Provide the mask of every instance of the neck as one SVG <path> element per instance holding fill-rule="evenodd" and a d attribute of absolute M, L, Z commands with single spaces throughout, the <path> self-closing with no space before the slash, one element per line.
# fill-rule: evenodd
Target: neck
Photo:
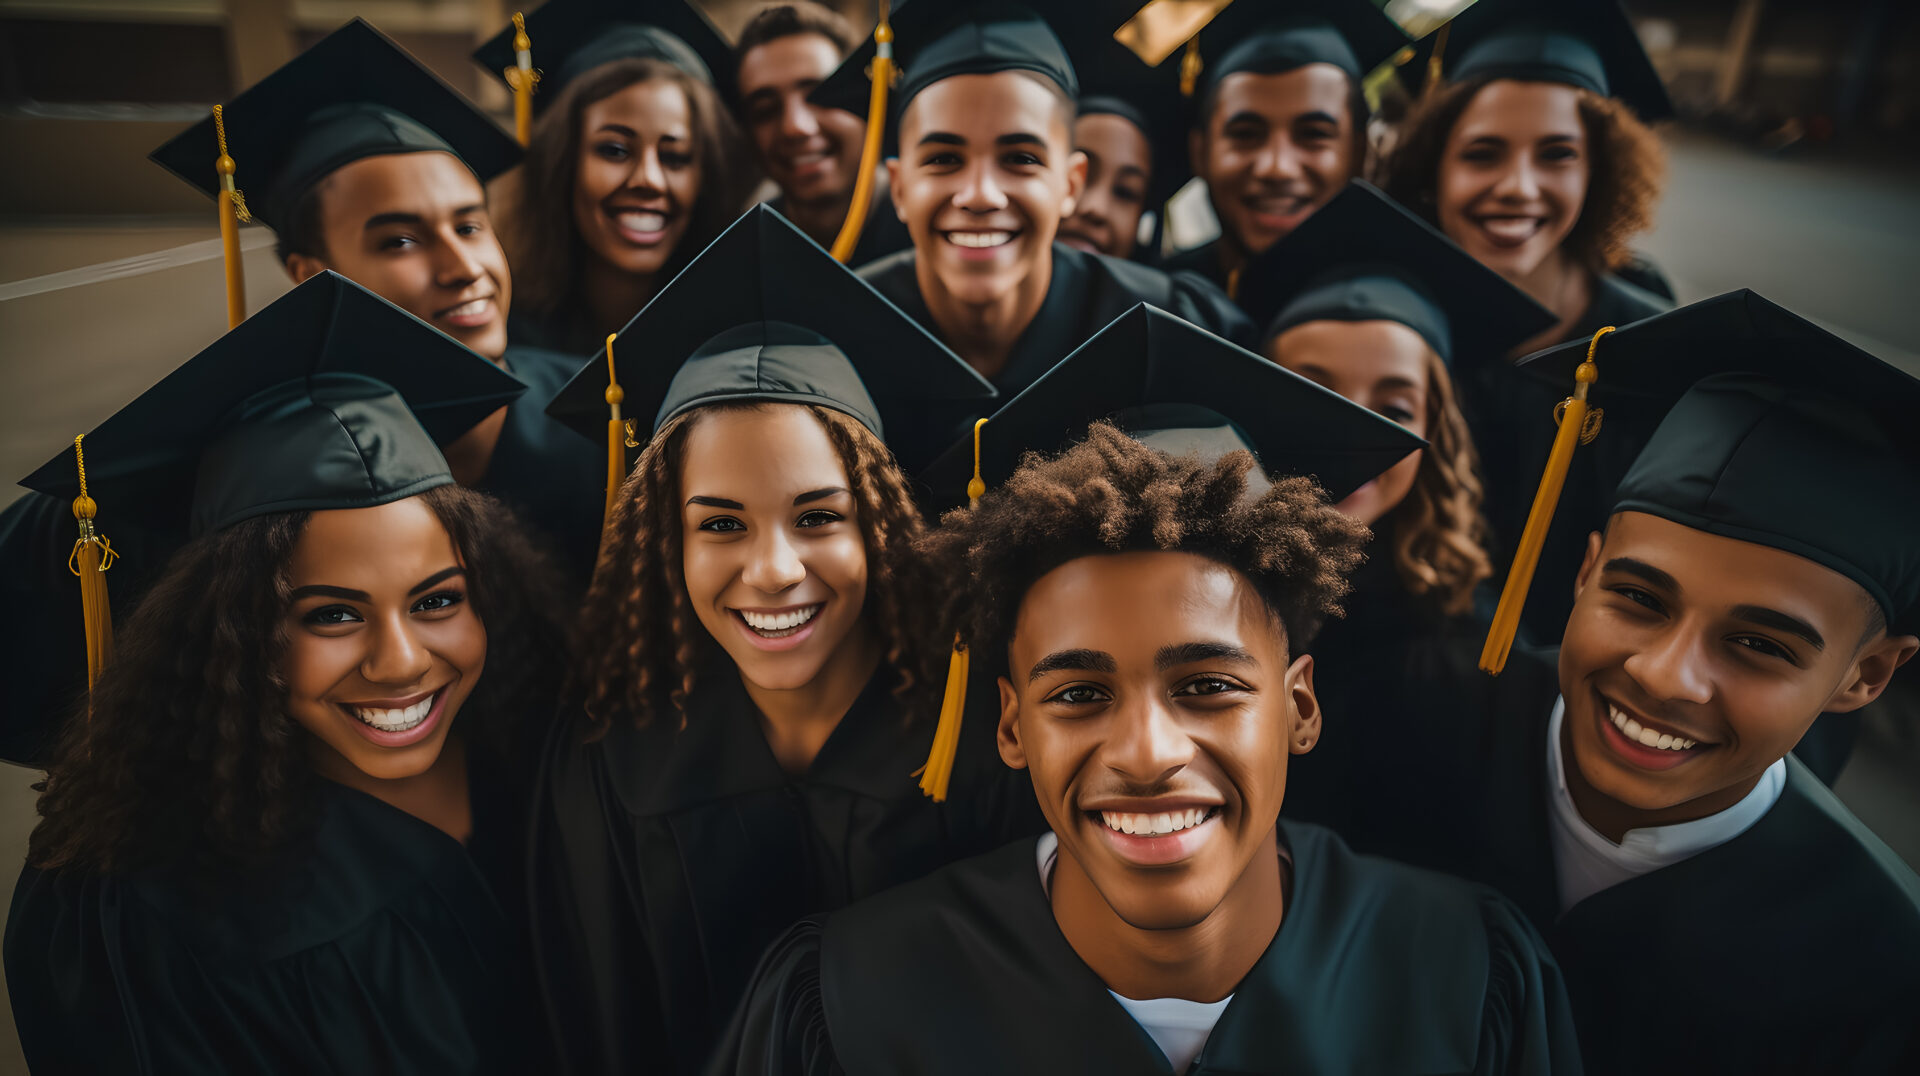
<path fill-rule="evenodd" d="M 464 487 L 475 487 L 487 474 L 493 453 L 497 447 L 507 414 L 507 407 L 503 406 L 485 418 L 457 439 L 441 448 L 454 481 Z"/>
<path fill-rule="evenodd" d="M 1615 844 L 1621 843 L 1627 831 L 1689 822 L 1719 813 L 1736 805 L 1755 788 L 1765 771 L 1732 786 L 1669 807 L 1649 810 L 1634 807 L 1607 796 L 1588 782 L 1574 755 L 1569 721 L 1563 718 L 1559 736 L 1562 766 L 1570 798 L 1577 812 L 1588 825 Z"/>
<path fill-rule="evenodd" d="M 582 277 L 580 291 L 596 342 L 607 334 L 619 331 L 654 295 L 658 274 L 637 274 L 619 270 L 589 253 Z"/>
<path fill-rule="evenodd" d="M 1563 341 L 1585 314 L 1591 303 L 1595 282 L 1593 274 L 1562 250 L 1557 249 L 1531 270 L 1521 274 L 1503 274 L 1513 284 L 1555 314 L 1558 320 L 1554 326 L 1518 345 L 1508 356 L 1515 359 Z"/>
<path fill-rule="evenodd" d="M 420 774 L 396 779 L 375 778 L 356 767 L 337 752 L 316 739 L 312 742 L 312 766 L 323 778 L 367 794 L 432 825 L 464 844 L 471 837 L 472 819 L 464 744 L 457 736 L 449 735 L 433 764 Z"/>
<path fill-rule="evenodd" d="M 765 688 L 742 676 L 744 688 L 758 711 L 761 728 L 774 755 L 786 773 L 801 774 L 809 768 L 822 746 L 870 682 L 881 658 L 881 646 L 871 629 L 863 619 L 841 644 L 811 681 L 792 689 Z"/>
<path fill-rule="evenodd" d="M 915 258 L 916 279 L 940 339 L 989 381 L 1002 373 L 1018 340 L 1038 314 L 1050 287 L 1053 265 L 1050 247 L 1029 273 L 1012 288 L 983 302 L 968 302 L 951 295 L 924 260 Z"/>
<path fill-rule="evenodd" d="M 1071 856 L 1062 854 L 1057 861 L 1051 889 L 1054 917 L 1071 947 L 1110 990 L 1136 1000 L 1170 997 L 1214 1003 L 1232 994 L 1271 944 L 1284 914 L 1285 893 L 1275 833 L 1270 830 L 1249 864 L 1221 902 L 1205 918 L 1189 926 L 1165 929 L 1142 929 L 1127 922 L 1118 915 Z"/>
<path fill-rule="evenodd" d="M 783 209 L 789 220 L 818 244 L 830 248 L 843 227 L 852 205 L 854 187 L 850 186 L 846 191 L 831 196 L 803 201 L 786 192 Z M 875 176 L 874 196 L 869 207 L 868 222 L 884 206 L 885 178 L 883 173 Z"/>

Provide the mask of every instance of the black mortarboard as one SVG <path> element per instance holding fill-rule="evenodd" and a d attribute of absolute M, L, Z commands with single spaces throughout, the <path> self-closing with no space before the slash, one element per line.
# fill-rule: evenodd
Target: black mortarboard
<path fill-rule="evenodd" d="M 1661 417 L 1613 496 L 1612 510 L 1651 513 L 1701 531 L 1781 549 L 1833 569 L 1860 584 L 1884 608 L 1889 624 L 1901 632 L 1920 629 L 1920 443 L 1920 380 L 1750 291 L 1736 291 L 1663 313 L 1601 337 L 1595 350 L 1597 400 L 1605 389 L 1608 414 L 1598 436 L 1606 438 L 1616 406 Z M 1524 366 L 1571 385 L 1575 367 L 1586 357 L 1588 342 L 1578 341 L 1530 356 Z"/>
<path fill-rule="evenodd" d="M 1237 301 L 1262 328 L 1263 342 L 1294 326 L 1313 320 L 1391 320 L 1415 329 L 1450 367 L 1457 357 L 1472 361 L 1503 360 L 1510 348 L 1556 324 L 1555 315 L 1372 185 L 1358 180 L 1245 269 Z"/>
<path fill-rule="evenodd" d="M 848 414 L 884 439 L 887 426 L 925 402 L 989 400 L 996 395 L 990 383 L 773 209 L 761 204 L 749 210 L 685 268 L 626 325 L 612 346 L 626 413 L 650 430 L 690 408 L 718 402 L 755 400 L 819 404 Z M 608 427 L 606 364 L 593 362 L 581 370 L 556 396 L 547 413 L 596 440 Z"/>
<path fill-rule="evenodd" d="M 281 511 L 363 507 L 387 503 L 452 481 L 438 448 L 525 391 L 521 382 L 429 325 L 331 271 L 303 283 L 214 342 L 84 436 L 87 486 L 106 520 L 132 517 L 154 532 L 178 531 L 184 522 L 199 535 L 262 514 Z M 80 489 L 71 447 L 23 480 L 21 485 L 60 498 L 73 498 Z"/>
<path fill-rule="evenodd" d="M 1196 41 L 1204 64 L 1194 98 L 1203 102 L 1221 78 L 1234 73 L 1278 74 L 1316 62 L 1335 65 L 1357 81 L 1410 43 L 1403 30 L 1372 0 L 1294 0 L 1281 4 L 1235 0 L 1199 31 Z"/>
<path fill-rule="evenodd" d="M 425 151 L 448 152 L 465 163 L 483 183 L 519 161 L 521 148 L 491 119 L 369 24 L 355 18 L 223 106 L 228 151 L 237 164 L 236 185 L 246 194 L 251 214 L 278 231 L 298 198 L 331 172 L 365 157 Z M 214 119 L 210 115 L 155 150 L 150 159 L 213 197 L 222 190 L 216 162 L 221 152 Z"/>
<path fill-rule="evenodd" d="M 1478 0 L 1449 23 L 1441 62 L 1446 78 L 1456 81 L 1479 76 L 1563 83 L 1626 102 L 1645 122 L 1666 119 L 1674 114 L 1666 89 L 1618 0 Z M 1442 31 L 1437 31 L 1422 43 L 1422 52 L 1428 54 Z"/>
<path fill-rule="evenodd" d="M 897 5 L 890 16 L 899 78 L 890 98 L 887 146 L 893 146 L 895 122 L 912 98 L 934 83 L 957 75 L 994 73 L 1011 70 L 1028 71 L 1055 84 L 1069 97 L 1078 97 L 1079 85 L 1074 66 L 1058 36 L 1041 16 L 1027 7 L 998 0 L 915 0 Z M 877 48 L 869 37 L 808 95 L 814 104 L 866 115 L 870 101 L 869 71 Z"/>
<path fill-rule="evenodd" d="M 1418 436 L 1329 390 L 1164 311 L 1142 303 L 1120 316 L 992 415 L 980 433 L 980 474 L 989 489 L 1010 477 L 1025 451 L 1055 452 L 1082 438 L 1089 424 L 1107 418 L 1146 442 L 1175 453 L 1199 451 L 1212 457 L 1241 446 L 1252 450 L 1269 473 L 1314 476 L 1332 499 L 1339 500 L 1425 444 Z M 964 504 L 974 464 L 974 440 L 969 436 L 952 446 L 919 476 L 934 493 L 930 508 Z"/>
<path fill-rule="evenodd" d="M 734 93 L 732 48 L 699 8 L 686 0 L 550 0 L 524 20 L 540 82 L 533 100 L 538 112 L 566 83 L 597 66 L 620 59 L 647 58 L 665 61 L 713 84 L 729 100 Z M 511 25 L 475 51 L 472 58 L 492 75 L 504 82 L 506 69 L 517 65 Z"/>

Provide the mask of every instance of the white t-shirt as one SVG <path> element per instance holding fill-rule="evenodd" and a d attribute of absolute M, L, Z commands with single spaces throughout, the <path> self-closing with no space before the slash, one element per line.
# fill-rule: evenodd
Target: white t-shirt
<path fill-rule="evenodd" d="M 1111 995 L 1153 1039 L 1167 1057 L 1175 1073 L 1185 1073 L 1203 1049 L 1214 1027 L 1232 1000 L 1231 994 L 1217 1002 L 1205 1003 L 1178 998 L 1131 999 L 1110 991 Z M 1037 844 L 1037 862 L 1043 890 L 1050 894 L 1051 877 L 1058 855 L 1058 838 L 1050 831 L 1039 838 Z"/>
<path fill-rule="evenodd" d="M 1564 698 L 1556 700 L 1548 728 L 1549 747 L 1548 758 L 1550 829 L 1560 907 L 1562 914 L 1584 899 L 1607 888 L 1695 856 L 1734 839 L 1767 815 L 1783 792 L 1786 779 L 1786 764 L 1783 758 L 1771 765 L 1748 795 L 1728 809 L 1700 819 L 1677 824 L 1628 830 L 1617 845 L 1581 818 L 1567 788 L 1561 745 Z"/>

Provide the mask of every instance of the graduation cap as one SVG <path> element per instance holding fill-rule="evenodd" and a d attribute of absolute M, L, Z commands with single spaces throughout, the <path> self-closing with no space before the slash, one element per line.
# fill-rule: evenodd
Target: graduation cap
<path fill-rule="evenodd" d="M 310 278 L 199 353 L 84 436 L 84 486 L 110 518 L 133 518 L 152 531 L 178 531 L 185 522 L 196 536 L 270 512 L 373 506 L 452 482 L 436 444 L 451 441 L 525 390 L 524 384 L 444 334 L 331 270 Z M 83 481 L 71 447 L 21 481 L 24 486 L 62 499 L 80 496 Z"/>
<path fill-rule="evenodd" d="M 213 116 L 199 122 L 155 150 L 149 159 L 215 198 L 223 188 L 215 161 L 229 153 L 238 166 L 234 179 L 248 193 L 250 213 L 278 231 L 298 198 L 335 170 L 366 157 L 413 152 L 447 152 L 466 164 L 483 183 L 517 163 L 521 149 L 495 122 L 365 21 L 356 18 L 224 105 L 224 139 Z"/>
<path fill-rule="evenodd" d="M 1741 290 L 1684 306 L 1598 337 L 1546 350 L 1523 361 L 1526 368 L 1567 382 L 1596 383 L 1609 391 L 1609 405 L 1646 415 L 1652 431 L 1613 495 L 1611 510 L 1649 513 L 1705 532 L 1776 548 L 1811 560 L 1856 581 L 1880 606 L 1896 631 L 1920 630 L 1920 446 L 1913 415 L 1920 410 L 1919 380 L 1751 291 Z M 1516 619 L 1529 581 L 1517 558 L 1500 607 Z M 1482 667 L 1506 652 L 1491 637 Z"/>
<path fill-rule="evenodd" d="M 1357 82 L 1410 43 L 1404 31 L 1371 0 L 1291 0 L 1284 4 L 1235 0 L 1203 27 L 1189 44 L 1189 51 L 1201 66 L 1193 98 L 1204 102 L 1221 79 L 1233 73 L 1278 74 L 1313 63 L 1328 63 L 1341 69 Z"/>
<path fill-rule="evenodd" d="M 533 97 L 536 112 L 568 82 L 599 65 L 623 59 L 647 58 L 665 61 L 714 85 L 726 99 L 734 95 L 732 47 L 696 5 L 686 0 L 550 0 L 523 21 L 534 61 L 540 66 L 539 85 L 543 92 Z M 514 41 L 518 28 L 509 26 L 475 51 L 472 59 L 512 89 L 513 82 L 506 70 L 518 66 Z"/>
<path fill-rule="evenodd" d="M 1063 43 L 1079 81 L 1078 115 L 1105 114 L 1121 117 L 1137 128 L 1149 144 L 1152 173 L 1146 199 L 1149 210 L 1157 210 L 1191 177 L 1185 134 L 1185 108 L 1179 92 L 1180 63 L 1168 60 L 1150 67 L 1138 54 L 1114 38 L 1114 31 L 1138 10 L 1141 0 L 1044 0 L 1035 7 L 1050 23 Z"/>
<path fill-rule="evenodd" d="M 1669 118 L 1675 113 L 1665 87 L 1618 0 L 1478 0 L 1422 42 L 1422 52 L 1442 47 L 1441 62 L 1449 80 L 1486 77 L 1558 82 L 1624 101 L 1646 122 Z"/>
<path fill-rule="evenodd" d="M 1355 180 L 1326 206 L 1247 266 L 1240 279 L 1239 303 L 1262 329 L 1263 343 L 1295 325 L 1318 320 L 1389 320 L 1414 329 L 1451 368 L 1457 357 L 1475 361 L 1501 360 L 1512 347 L 1554 325 L 1557 316 L 1368 182 Z"/>

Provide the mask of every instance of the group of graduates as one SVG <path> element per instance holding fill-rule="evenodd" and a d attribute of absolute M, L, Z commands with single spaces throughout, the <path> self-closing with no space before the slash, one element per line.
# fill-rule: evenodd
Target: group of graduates
<path fill-rule="evenodd" d="M 1750 291 L 1674 307 L 1658 269 L 1630 248 L 1658 197 L 1664 90 L 1615 0 L 1483 0 L 1419 43 L 1366 0 L 1236 0 L 1155 64 L 1116 39 L 1137 0 L 911 0 L 863 43 L 833 11 L 800 1 L 762 10 L 732 47 L 680 0 L 551 0 L 476 55 L 528 108 L 525 147 L 364 21 L 346 25 L 154 153 L 161 165 L 272 228 L 293 287 L 49 460 L 0 520 L 9 674 L 5 757 L 48 771 L 4 939 L 7 987 L 35 1073 L 1867 1073 L 1920 1071 L 1920 880 L 1826 788 L 1858 718 L 1920 647 L 1920 381 Z M 1222 229 L 1206 247 L 1165 254 L 1165 198 L 1197 175 Z M 1383 64 L 1417 99 L 1390 127 L 1369 115 Z M 760 171 L 780 193 L 740 213 Z"/>

